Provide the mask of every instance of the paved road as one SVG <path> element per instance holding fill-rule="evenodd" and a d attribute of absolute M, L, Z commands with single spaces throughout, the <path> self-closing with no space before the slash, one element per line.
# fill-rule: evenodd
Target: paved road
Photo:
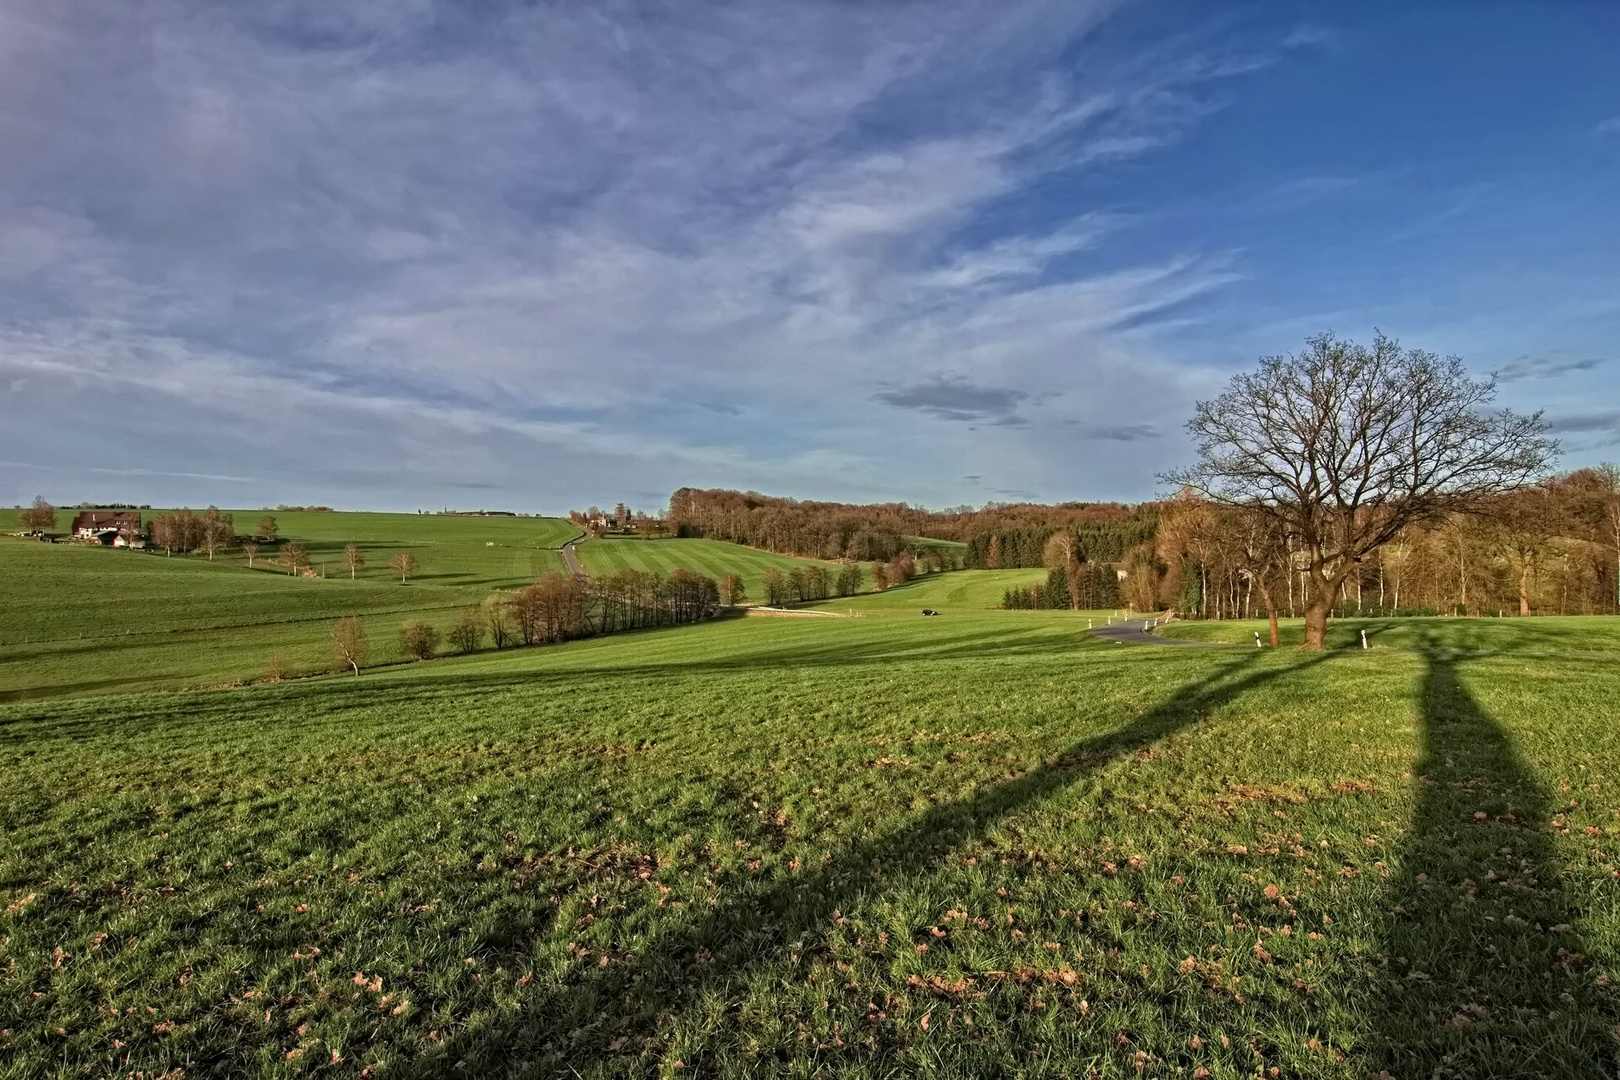
<path fill-rule="evenodd" d="M 574 546 L 588 537 L 588 533 L 582 532 L 579 535 L 568 541 L 560 548 L 561 554 L 572 576 L 581 582 L 588 581 L 588 576 L 580 563 L 574 550 Z"/>
<path fill-rule="evenodd" d="M 1225 643 L 1197 641 L 1162 636 L 1144 631 L 1143 624 L 1150 620 L 1136 619 L 1125 622 L 1091 628 L 1090 633 L 1094 636 L 1119 643 L 1133 645 L 1183 646 L 1205 647 L 1227 647 Z"/>

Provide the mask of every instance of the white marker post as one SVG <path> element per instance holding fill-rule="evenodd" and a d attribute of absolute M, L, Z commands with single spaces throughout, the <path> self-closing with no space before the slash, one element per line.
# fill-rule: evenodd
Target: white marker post
<path fill-rule="evenodd" d="M 1255 644 L 1257 649 L 1263 648 L 1260 635 L 1258 631 L 1254 631 Z"/>
<path fill-rule="evenodd" d="M 1370 648 L 1365 629 L 1361 630 L 1361 637 L 1363 649 L 1366 650 Z"/>

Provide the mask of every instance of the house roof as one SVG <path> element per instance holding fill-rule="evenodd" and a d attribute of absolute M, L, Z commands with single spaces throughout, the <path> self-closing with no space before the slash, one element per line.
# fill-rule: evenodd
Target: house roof
<path fill-rule="evenodd" d="M 75 516 L 70 529 L 75 532 L 85 529 L 131 531 L 138 533 L 141 528 L 141 514 L 137 511 L 83 511 Z"/>

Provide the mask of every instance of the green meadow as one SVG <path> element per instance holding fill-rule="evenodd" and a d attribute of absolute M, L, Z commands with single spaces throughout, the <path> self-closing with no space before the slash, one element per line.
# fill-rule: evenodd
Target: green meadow
<path fill-rule="evenodd" d="M 1306 655 L 1292 650 L 1133 648 L 1095 642 L 1072 614 L 942 609 L 942 618 L 742 619 L 250 688 L 21 702 L 0 712 L 0 1072 L 6 1075 L 761 1076 L 1612 1077 L 1620 1058 L 1620 923 L 1617 668 L 1586 659 L 1616 620 L 1550 621 L 1541 639 L 1483 646 L 1467 620 L 1428 620 L 1405 647 Z"/>
<path fill-rule="evenodd" d="M 668 538 L 651 540 L 604 538 L 587 540 L 578 546 L 577 553 L 588 575 L 603 575 L 627 569 L 647 570 L 666 574 L 675 568 L 684 568 L 718 580 L 728 573 L 736 573 L 742 578 L 749 602 L 763 602 L 762 576 L 773 568 L 784 574 L 801 565 L 821 565 L 836 573 L 839 563 L 794 558 L 717 540 Z"/>
<path fill-rule="evenodd" d="M 916 615 L 926 608 L 937 610 L 944 616 L 999 608 L 1006 590 L 1045 581 L 1047 573 L 1043 568 L 989 571 L 955 571 L 923 575 L 880 592 L 872 592 L 845 598 L 836 598 L 804 605 L 808 608 L 865 615 Z M 1017 617 L 1017 613 L 1009 612 L 1005 617 Z"/>
<path fill-rule="evenodd" d="M 499 590 L 519 589 L 546 571 L 567 572 L 559 548 L 580 532 L 563 519 L 275 511 L 282 540 L 303 544 L 318 578 L 292 577 L 275 565 L 273 547 L 267 544 L 251 569 L 240 550 L 221 551 L 212 561 L 198 554 L 173 555 L 0 537 L 0 701 L 73 694 L 222 686 L 261 678 L 277 656 L 294 676 L 329 670 L 328 627 L 338 617 L 357 616 L 367 632 L 373 664 L 404 661 L 396 636 L 400 622 L 419 617 L 447 629 L 457 609 Z M 583 564 L 594 574 L 629 567 L 666 572 L 680 565 L 716 577 L 733 571 L 743 575 L 752 595 L 760 595 L 759 576 L 772 566 L 786 571 L 803 561 L 712 540 L 587 540 L 578 549 Z M 403 583 L 387 564 L 401 550 L 415 555 L 420 569 Z M 358 545 L 367 563 L 352 581 L 342 567 L 343 548 Z M 238 531 L 252 531 L 260 511 L 233 511 Z M 16 528 L 16 510 L 0 511 L 0 530 Z M 57 530 L 66 533 L 73 512 L 63 510 Z"/>
<path fill-rule="evenodd" d="M 847 618 L 732 619 L 571 643 L 402 663 L 394 633 L 406 617 L 448 623 L 457 607 L 563 566 L 557 548 L 577 533 L 558 520 L 283 512 L 277 521 L 329 576 L 297 578 L 231 554 L 174 556 L 0 539 L 0 1076 L 583 1076 L 1613 1077 L 1620 1064 L 1620 794 L 1617 790 L 1620 618 L 1347 620 L 1333 625 L 1327 654 L 1252 648 L 1263 622 L 1173 623 L 1157 632 L 1235 648 L 1119 647 L 1086 634 L 1094 613 L 995 611 L 1004 590 L 1042 579 L 1044 570 L 957 571 L 810 607 Z M 592 574 L 631 568 L 741 574 L 757 599 L 759 575 L 797 560 L 706 540 L 586 540 L 577 550 Z M 326 674 L 331 620 L 359 615 L 379 664 L 359 677 Z M 345 543 L 362 544 L 369 565 L 354 581 L 337 574 Z M 275 654 L 306 678 L 253 686 Z M 402 585 L 386 562 L 408 548 L 422 571 Z"/>

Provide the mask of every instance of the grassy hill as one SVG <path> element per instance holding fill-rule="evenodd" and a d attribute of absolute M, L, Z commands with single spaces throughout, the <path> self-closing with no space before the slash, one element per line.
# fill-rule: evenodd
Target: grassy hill
<path fill-rule="evenodd" d="M 464 518 L 423 515 L 338 513 L 276 513 L 283 539 L 302 543 L 327 579 L 290 578 L 264 557 L 250 570 L 238 551 L 220 553 L 213 562 L 198 554 L 176 556 L 0 537 L 0 580 L 5 581 L 5 605 L 0 611 L 0 698 L 215 684 L 257 677 L 278 653 L 298 672 L 326 668 L 328 623 L 347 614 L 362 616 L 377 659 L 388 660 L 397 652 L 395 634 L 400 620 L 413 615 L 448 623 L 454 609 L 499 589 L 519 588 L 545 570 L 565 569 L 556 547 L 578 532 L 557 519 Z M 402 549 L 415 553 L 422 569 L 403 586 L 386 563 Z M 368 566 L 351 582 L 341 570 L 341 551 L 351 541 L 362 547 Z M 236 511 L 237 530 L 250 532 L 260 513 Z"/>
<path fill-rule="evenodd" d="M 0 705 L 0 995 L 8 1072 L 301 1075 L 817 1076 L 1255 1076 L 1612 1076 L 1620 974 L 1620 730 L 1611 722 L 1620 669 L 1583 658 L 1618 620 L 1550 621 L 1532 654 L 1511 638 L 1490 655 L 1458 655 L 1479 623 L 1431 619 L 1430 652 L 1130 649 L 1093 642 L 1069 613 L 962 611 L 940 619 L 737 620 L 259 688 Z"/>
<path fill-rule="evenodd" d="M 827 567 L 835 572 L 840 564 L 795 558 L 717 540 L 672 538 L 648 540 L 606 538 L 588 540 L 577 546 L 576 551 L 587 573 L 593 575 L 610 573 L 625 569 L 637 569 L 666 573 L 675 568 L 683 568 L 717 579 L 732 571 L 742 576 L 750 600 L 760 600 L 764 593 L 759 580 L 768 569 L 775 568 L 786 574 L 795 567 L 813 563 Z"/>

